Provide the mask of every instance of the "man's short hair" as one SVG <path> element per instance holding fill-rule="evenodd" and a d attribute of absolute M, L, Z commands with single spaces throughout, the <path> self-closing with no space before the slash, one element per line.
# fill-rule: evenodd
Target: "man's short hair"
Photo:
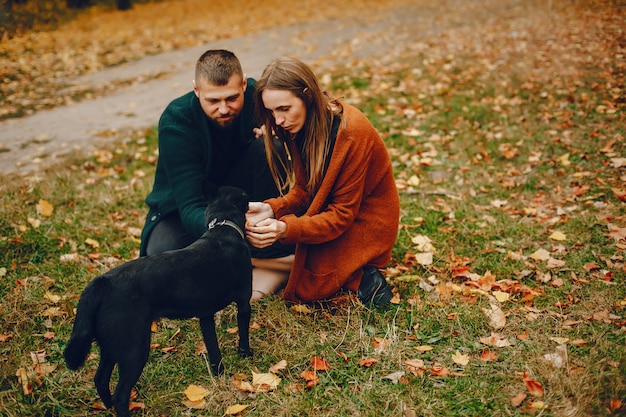
<path fill-rule="evenodd" d="M 243 71 L 239 60 L 232 52 L 225 50 L 207 50 L 198 60 L 196 64 L 195 75 L 195 79 L 198 80 L 201 78 L 212 84 L 220 86 L 227 84 L 232 75 L 237 74 L 243 79 Z"/>

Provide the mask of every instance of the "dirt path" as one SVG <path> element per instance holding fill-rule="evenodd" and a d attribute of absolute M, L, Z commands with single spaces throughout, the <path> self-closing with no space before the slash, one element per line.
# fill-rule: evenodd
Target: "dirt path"
<path fill-rule="evenodd" d="M 63 156 L 74 151 L 87 152 L 97 148 L 112 137 L 117 137 L 129 129 L 141 129 L 155 125 L 162 111 L 169 101 L 190 90 L 195 60 L 205 49 L 224 48 L 234 51 L 239 57 L 248 75 L 257 78 L 272 57 L 285 54 L 294 55 L 315 66 L 318 71 L 329 65 L 339 65 L 354 59 L 392 59 L 398 50 L 454 27 L 478 25 L 496 11 L 501 12 L 510 1 L 477 0 L 468 2 L 457 0 L 443 0 L 439 2 L 418 1 L 407 7 L 387 9 L 384 13 L 347 20 L 338 19 L 326 22 L 295 27 L 278 28 L 244 37 L 223 40 L 195 48 L 175 51 L 145 58 L 139 61 L 108 69 L 72 80 L 73 85 L 97 85 L 115 80 L 138 80 L 106 96 L 36 113 L 30 116 L 0 122 L 0 174 L 27 175 L 56 162 Z M 155 79 L 154 74 L 166 74 Z"/>

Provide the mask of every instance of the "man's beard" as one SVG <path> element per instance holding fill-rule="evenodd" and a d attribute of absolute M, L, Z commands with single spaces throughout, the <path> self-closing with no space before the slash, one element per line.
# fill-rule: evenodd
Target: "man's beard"
<path fill-rule="evenodd" d="M 235 115 L 229 120 L 223 122 L 219 119 L 208 118 L 212 126 L 219 130 L 227 130 L 231 129 L 234 124 L 239 120 L 239 114 L 238 114 L 236 115 Z"/>

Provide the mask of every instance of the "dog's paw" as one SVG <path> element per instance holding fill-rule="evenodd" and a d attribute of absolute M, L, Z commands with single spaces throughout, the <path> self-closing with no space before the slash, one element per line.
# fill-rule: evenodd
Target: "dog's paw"
<path fill-rule="evenodd" d="M 253 352 L 251 348 L 238 348 L 238 353 L 240 357 L 244 358 L 248 358 L 253 356 Z"/>
<path fill-rule="evenodd" d="M 216 376 L 220 375 L 224 373 L 224 367 L 222 363 L 223 362 L 221 362 L 217 364 L 213 364 L 213 363 L 210 365 L 212 373 Z"/>

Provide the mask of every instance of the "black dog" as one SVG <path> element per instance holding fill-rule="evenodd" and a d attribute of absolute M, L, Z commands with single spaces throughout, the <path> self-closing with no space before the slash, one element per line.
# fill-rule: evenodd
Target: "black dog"
<path fill-rule="evenodd" d="M 213 372 L 219 374 L 224 370 L 215 329 L 214 314 L 233 302 L 237 303 L 238 311 L 239 344 L 238 351 L 241 356 L 251 356 L 248 331 L 251 314 L 250 298 L 252 293 L 252 270 L 250 252 L 244 237 L 245 215 L 249 199 L 241 189 L 230 187 L 221 187 L 216 198 L 208 205 L 206 212 L 208 229 L 201 238 L 186 248 L 137 259 L 121 265 L 94 279 L 88 284 L 79 299 L 74 327 L 64 355 L 68 368 L 75 370 L 83 365 L 95 339 L 100 348 L 100 363 L 94 379 L 97 390 L 104 404 L 109 408 L 114 407 L 118 417 L 129 417 L 128 407 L 131 390 L 139 378 L 149 356 L 152 321 L 162 317 L 177 319 L 198 317 Z M 109 388 L 110 377 L 116 363 L 118 367 L 119 381 L 112 397 Z"/>

